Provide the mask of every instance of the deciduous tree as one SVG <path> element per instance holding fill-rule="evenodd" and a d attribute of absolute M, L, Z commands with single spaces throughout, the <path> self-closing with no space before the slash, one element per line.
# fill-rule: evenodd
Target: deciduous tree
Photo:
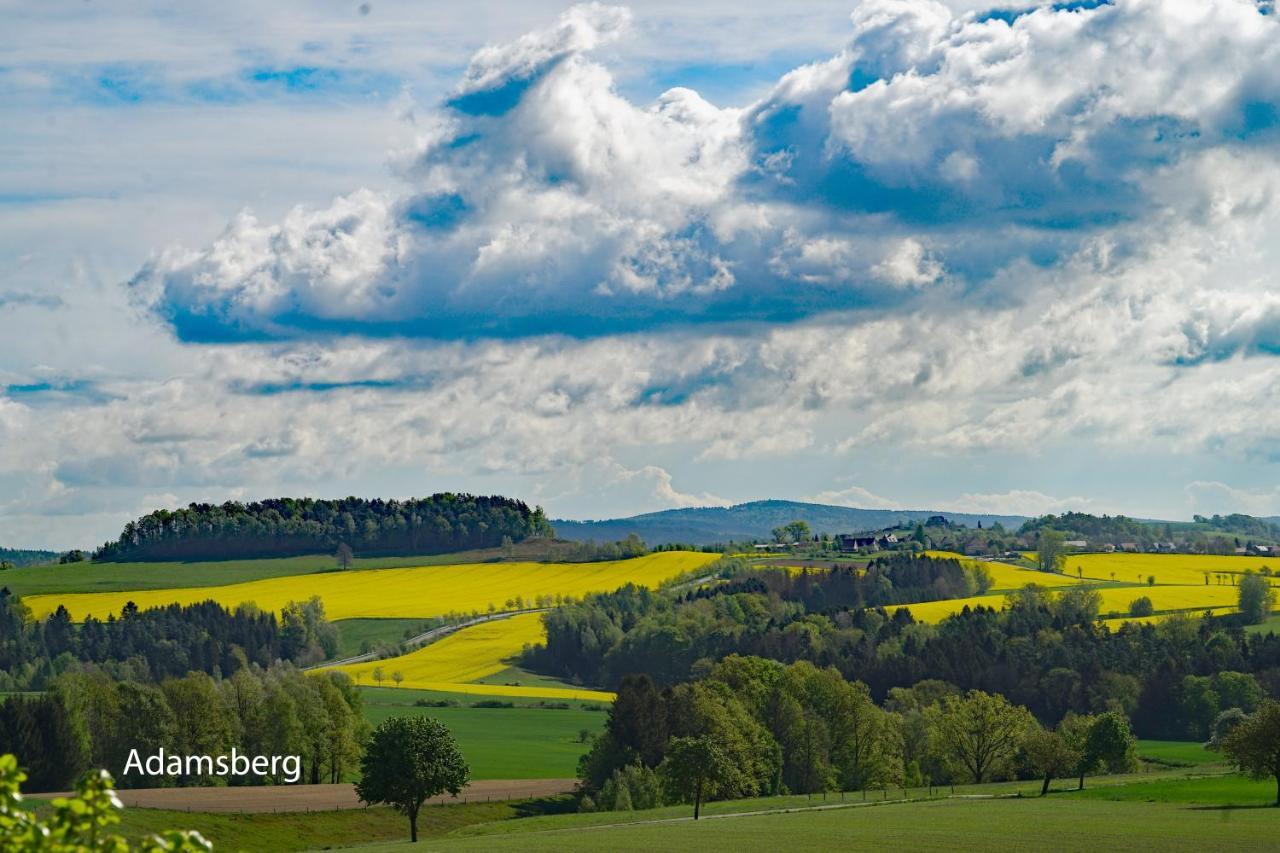
<path fill-rule="evenodd" d="M 1275 778 L 1277 785 L 1276 805 L 1280 807 L 1280 702 L 1266 700 L 1259 706 L 1258 710 L 1234 727 L 1222 740 L 1222 751 L 1240 770 L 1257 779 Z"/>
<path fill-rule="evenodd" d="M 469 781 L 469 768 L 449 730 L 439 721 L 420 716 L 386 718 L 372 733 L 361 763 L 361 778 L 356 787 L 357 794 L 365 803 L 386 803 L 409 818 L 411 842 L 417 842 L 417 819 L 422 804 L 430 798 L 446 792 L 457 796 Z"/>

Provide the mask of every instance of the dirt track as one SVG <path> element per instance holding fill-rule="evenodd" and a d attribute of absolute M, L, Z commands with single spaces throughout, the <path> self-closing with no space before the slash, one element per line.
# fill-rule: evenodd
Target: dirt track
<path fill-rule="evenodd" d="M 359 801 L 351 784 L 323 784 L 255 787 L 191 788 L 164 788 L 121 790 L 116 792 L 125 806 L 199 812 L 263 813 L 313 811 L 362 808 L 364 804 Z M 516 799 L 547 796 L 572 790 L 576 779 L 537 779 L 533 780 L 488 780 L 473 782 L 457 800 L 448 796 L 430 801 L 432 805 L 453 802 Z M 30 795 L 35 797 L 48 798 L 65 795 L 51 793 Z"/>

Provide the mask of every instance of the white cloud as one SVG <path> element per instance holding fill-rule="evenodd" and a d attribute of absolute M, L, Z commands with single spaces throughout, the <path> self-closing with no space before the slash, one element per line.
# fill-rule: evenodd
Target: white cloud
<path fill-rule="evenodd" d="M 954 500 L 947 508 L 956 512 L 1003 514 L 1036 516 L 1074 511 L 1079 512 L 1096 512 L 1094 500 L 1084 497 L 1058 498 L 1035 490 L 1015 489 L 1001 493 L 966 493 Z"/>
<path fill-rule="evenodd" d="M 652 481 L 652 495 L 663 507 L 676 508 L 701 507 L 723 507 L 731 505 L 730 501 L 710 493 L 682 493 L 673 488 L 672 477 L 665 469 L 655 466 L 646 466 L 641 470 L 627 472 L 627 478 L 638 476 Z"/>
<path fill-rule="evenodd" d="M 1184 490 L 1188 506 L 1192 513 L 1206 515 L 1240 513 L 1261 516 L 1280 516 L 1280 488 L 1257 490 L 1238 488 L 1219 481 L 1195 481 L 1187 485 Z"/>
<path fill-rule="evenodd" d="M 933 478 L 937 507 L 967 483 L 954 508 L 1023 513 L 1112 506 L 1145 516 L 1191 509 L 1276 511 L 1267 479 L 1280 451 L 1264 402 L 1280 397 L 1280 305 L 1273 291 L 1280 260 L 1280 158 L 1265 106 L 1275 104 L 1276 24 L 1238 2 L 1130 2 L 1086 12 L 1034 12 L 1011 25 L 948 14 L 942 6 L 871 1 L 858 5 L 852 34 L 831 58 L 790 72 L 752 106 L 727 110 L 682 87 L 641 105 L 615 76 L 655 43 L 651 9 L 637 9 L 621 41 L 622 12 L 582 7 L 524 40 L 493 31 L 454 95 L 518 93 L 515 99 L 412 112 L 419 143 L 379 182 L 365 149 L 398 144 L 385 110 L 351 107 L 344 124 L 331 113 L 136 108 L 115 160 L 77 145 L 10 167 L 23 193 L 49 185 L 87 198 L 0 211 L 0 249 L 16 258 L 0 285 L 0 434 L 0 541 L 87 545 L 150 505 L 287 492 L 397 494 L 463 487 L 546 497 L 562 515 L 724 503 L 723 495 L 798 493 L 849 505 L 893 507 L 895 501 L 837 483 L 832 467 L 881 470 L 863 481 L 891 494 L 897 477 Z M 1038 473 L 1057 459 L 1151 456 L 1144 504 L 1102 465 L 1087 502 L 1072 477 Z M 163 249 L 134 291 L 203 346 L 176 339 L 124 301 L 114 284 L 146 245 L 201 245 L 246 203 L 259 213 L 237 217 L 203 249 Z M 982 472 L 1008 458 L 1038 471 L 1033 490 Z M 37 156 L 44 111 L 18 131 L 24 158 Z M 90 110 L 57 115 L 69 139 L 101 117 Z M 264 140 L 218 136 L 252 111 Z M 76 244 L 97 239 L 108 248 L 80 255 Z M 1071 55 L 1093 58 L 1062 74 Z M 1259 127 L 1241 127 L 1249 103 Z M 671 24 L 672 41 L 696 38 Z"/>
<path fill-rule="evenodd" d="M 138 276 L 139 287 L 184 337 L 307 336 L 340 320 L 431 338 L 563 332 L 593 334 L 691 321 L 756 319 L 763 313 L 808 316 L 865 305 L 896 305 L 953 273 L 958 285 L 982 291 L 1002 269 L 1029 255 L 1070 255 L 1102 229 L 1151 210 L 1160 173 L 1204 152 L 1221 154 L 1264 134 L 1280 102 L 1280 25 L 1244 0 L 1146 0 L 1074 11 L 1046 7 L 1006 20 L 955 15 L 939 3 L 865 0 L 855 7 L 848 46 L 831 59 L 795 69 L 746 110 L 717 108 L 688 88 L 672 88 L 647 106 L 619 95 L 613 75 L 593 52 L 620 36 L 634 16 L 626 9 L 590 4 L 572 7 L 553 26 L 477 51 L 453 98 L 441 105 L 417 154 L 402 171 L 409 190 L 393 201 L 355 192 L 326 211 L 294 210 L 277 229 L 243 216 L 208 250 L 163 254 Z"/>
<path fill-rule="evenodd" d="M 837 490 L 825 490 L 803 498 L 801 500 L 817 503 L 837 505 L 855 508 L 896 510 L 910 508 L 894 500 L 880 496 L 862 487 L 856 486 L 852 486 Z"/>
<path fill-rule="evenodd" d="M 918 240 L 907 238 L 898 243 L 883 260 L 872 269 L 873 275 L 896 287 L 922 287 L 933 284 L 943 277 L 944 271 L 941 264 L 928 256 L 925 248 Z"/>

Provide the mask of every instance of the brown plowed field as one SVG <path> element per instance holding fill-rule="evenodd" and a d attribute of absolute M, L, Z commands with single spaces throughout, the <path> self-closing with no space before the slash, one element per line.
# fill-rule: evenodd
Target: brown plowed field
<path fill-rule="evenodd" d="M 351 784 L 322 784 L 254 787 L 226 787 L 164 788 L 119 790 L 117 794 L 125 806 L 199 812 L 248 813 L 292 812 L 363 808 L 364 804 L 359 801 Z M 447 796 L 430 800 L 431 804 L 471 801 L 522 799 L 552 795 L 571 791 L 576 783 L 575 779 L 536 779 L 532 780 L 486 780 L 473 782 L 458 799 Z M 66 794 L 31 794 L 35 797 L 49 798 Z"/>

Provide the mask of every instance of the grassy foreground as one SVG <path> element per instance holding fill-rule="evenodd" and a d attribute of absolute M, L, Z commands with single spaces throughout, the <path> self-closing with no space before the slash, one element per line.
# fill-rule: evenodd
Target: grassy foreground
<path fill-rule="evenodd" d="M 177 827 L 196 830 L 213 843 L 216 851 L 291 851 L 343 847 L 381 841 L 395 841 L 408 837 L 407 819 L 388 807 L 271 814 L 224 814 L 133 808 L 123 810 L 117 831 L 135 843 L 156 832 Z M 445 834 L 474 823 L 508 820 L 519 816 L 520 804 L 504 802 L 435 806 L 425 810 L 419 821 L 419 834 L 428 838 Z"/>
<path fill-rule="evenodd" d="M 583 729 L 593 735 L 603 729 L 607 714 L 584 709 L 590 703 L 568 702 L 568 709 L 540 706 L 535 701 L 506 699 L 502 697 L 393 688 L 361 688 L 365 701 L 365 717 L 375 725 L 390 716 L 416 714 L 429 716 L 444 723 L 456 738 L 472 769 L 472 779 L 492 779 L 571 778 L 575 776 L 578 758 L 589 748 L 579 737 Z M 415 705 L 418 700 L 455 702 L 457 707 L 427 707 Z M 470 707 L 474 702 L 511 701 L 515 707 Z"/>
<path fill-rule="evenodd" d="M 1048 849 L 1064 851 L 1133 850 L 1193 851 L 1271 847 L 1275 844 L 1278 815 L 1270 809 L 1209 810 L 1166 803 L 1096 801 L 1063 794 L 1047 798 L 947 799 L 704 819 L 573 827 L 566 816 L 562 830 L 431 838 L 427 844 L 379 844 L 365 848 L 371 851 L 441 850 L 647 851 L 673 849 L 738 852 L 746 850 L 942 850 L 975 849 L 1001 851 Z M 623 822 L 638 815 L 618 815 Z"/>

